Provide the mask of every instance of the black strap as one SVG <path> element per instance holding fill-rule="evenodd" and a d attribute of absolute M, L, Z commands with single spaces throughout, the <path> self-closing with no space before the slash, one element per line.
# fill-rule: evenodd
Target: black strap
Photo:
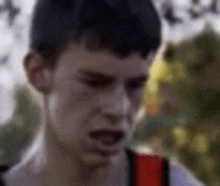
<path fill-rule="evenodd" d="M 2 174 L 8 170 L 9 168 L 9 166 L 7 165 L 3 165 L 1 166 L 0 167 L 0 186 L 5 186 L 5 184 L 2 178 Z"/>
<path fill-rule="evenodd" d="M 125 148 L 126 152 L 130 167 L 129 168 L 129 186 L 134 186 L 134 167 L 135 169 L 133 161 L 134 157 L 138 155 L 138 154 L 128 148 Z"/>
<path fill-rule="evenodd" d="M 162 177 L 163 181 L 162 179 L 163 185 L 164 186 L 169 186 L 170 184 L 169 174 L 170 170 L 169 163 L 168 159 L 164 158 L 162 158 L 163 166 L 162 173 Z"/>

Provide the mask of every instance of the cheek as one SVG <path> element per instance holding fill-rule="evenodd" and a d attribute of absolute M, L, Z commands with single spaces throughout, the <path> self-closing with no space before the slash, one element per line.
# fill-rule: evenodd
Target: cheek
<path fill-rule="evenodd" d="M 137 116 L 140 108 L 144 102 L 142 101 L 144 101 L 143 96 L 143 91 L 139 91 L 137 92 L 133 95 L 133 99 L 131 100 L 133 100 L 132 105 L 132 125 L 136 119 Z"/>
<path fill-rule="evenodd" d="M 144 90 L 139 90 L 133 94 L 132 97 L 134 110 L 137 110 L 139 108 L 140 104 L 142 104 L 144 99 L 143 98 L 143 94 L 144 96 L 143 91 Z"/>
<path fill-rule="evenodd" d="M 61 135 L 68 137 L 70 135 L 71 137 L 73 133 L 77 133 L 87 128 L 86 125 L 87 124 L 86 120 L 88 120 L 91 116 L 91 114 L 95 108 L 95 95 L 90 91 L 88 91 L 79 86 L 75 85 L 77 86 L 61 86 L 59 90 L 59 91 L 50 97 L 49 105 L 50 107 L 50 114 L 53 126 L 56 131 Z"/>
<path fill-rule="evenodd" d="M 64 134 L 65 134 L 65 127 L 68 127 L 64 125 L 63 121 L 65 117 L 66 110 L 63 104 L 62 105 L 62 100 L 60 98 L 58 94 L 54 94 L 49 97 L 49 104 L 48 106 L 49 110 L 50 124 L 52 128 L 57 132 L 55 133 Z"/>

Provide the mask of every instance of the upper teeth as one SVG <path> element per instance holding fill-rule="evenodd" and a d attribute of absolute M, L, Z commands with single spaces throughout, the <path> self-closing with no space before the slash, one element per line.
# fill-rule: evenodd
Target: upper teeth
<path fill-rule="evenodd" d="M 108 143 L 113 143 L 115 140 L 116 139 L 112 136 L 99 136 L 99 140 L 101 140 Z"/>

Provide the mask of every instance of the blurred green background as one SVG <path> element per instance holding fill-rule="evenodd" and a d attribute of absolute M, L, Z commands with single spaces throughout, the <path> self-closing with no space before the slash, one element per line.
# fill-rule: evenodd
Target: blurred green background
<path fill-rule="evenodd" d="M 205 30 L 199 35 L 189 40 L 183 42 L 177 45 L 173 44 L 168 44 L 164 52 L 163 59 L 156 59 L 150 71 L 150 78 L 146 84 L 145 94 L 142 109 L 143 113 L 136 122 L 137 126 L 129 143 L 133 148 L 137 147 L 141 144 L 146 146 L 166 157 L 173 158 L 182 163 L 198 177 L 202 181 L 210 186 L 216 186 L 220 185 L 220 163 L 220 127 L 219 123 L 220 115 L 220 90 L 219 85 L 220 77 L 220 57 L 219 53 L 220 45 L 220 36 L 213 32 L 211 27 L 207 26 Z M 13 117 L 6 125 L 2 126 L 0 133 L 0 164 L 16 163 L 19 159 L 19 155 L 29 144 L 36 133 L 40 123 L 40 115 L 41 111 L 40 107 L 29 88 L 25 85 L 16 87 L 15 98 L 17 105 Z"/>
<path fill-rule="evenodd" d="M 146 86 L 145 100 L 148 113 L 139 121 L 140 125 L 136 129 L 133 140 L 147 141 L 149 146 L 162 155 L 173 158 L 182 163 L 203 182 L 210 186 L 219 186 L 220 184 L 220 128 L 220 53 L 220 35 L 215 33 L 208 23 L 203 32 L 197 36 L 177 44 L 168 44 L 164 52 L 163 59 L 155 61 L 151 72 L 152 78 Z M 156 89 L 153 83 L 158 85 Z M 153 101 L 148 101 L 150 97 Z"/>
<path fill-rule="evenodd" d="M 182 163 L 196 175 L 199 179 L 209 186 L 219 186 L 220 184 L 220 142 L 220 69 L 220 42 L 219 35 L 214 31 L 210 25 L 207 25 L 204 31 L 197 36 L 193 33 L 196 29 L 201 30 L 204 20 L 209 20 L 218 32 L 220 5 L 219 0 L 212 0 L 208 1 L 204 0 L 177 0 L 154 0 L 158 8 L 161 15 L 164 29 L 163 40 L 166 46 L 163 53 L 154 62 L 150 74 L 150 78 L 146 85 L 141 111 L 136 122 L 137 125 L 131 139 L 128 144 L 142 151 L 149 151 L 150 149 L 161 154 L 161 155 Z M 36 133 L 40 123 L 41 109 L 40 98 L 35 95 L 27 83 L 20 83 L 21 79 L 17 78 L 19 73 L 15 73 L 20 69 L 23 55 L 27 50 L 26 46 L 28 45 L 26 40 L 31 8 L 35 0 L 26 1 L 24 0 L 2 0 L 0 3 L 0 22 L 3 27 L 0 34 L 2 41 L 0 57 L 0 69 L 7 68 L 14 73 L 17 80 L 14 95 L 16 106 L 12 118 L 5 123 L 0 125 L 0 164 L 13 164 L 19 160 L 19 156 L 30 144 Z M 5 81 L 0 78 L 0 93 L 2 82 Z M 176 44 L 176 40 L 183 40 Z M 0 97 L 2 102 L 5 97 Z M 174 41 L 169 44 L 169 40 Z M 3 106 L 0 109 L 5 110 Z"/>

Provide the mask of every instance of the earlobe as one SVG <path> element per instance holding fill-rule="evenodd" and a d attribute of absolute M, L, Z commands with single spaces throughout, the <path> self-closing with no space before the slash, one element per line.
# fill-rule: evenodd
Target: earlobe
<path fill-rule="evenodd" d="M 25 58 L 24 59 L 24 68 L 29 82 L 39 91 L 44 94 L 47 94 L 49 91 L 51 87 L 51 80 L 50 76 L 52 75 L 52 70 L 48 68 L 44 65 L 44 59 L 38 54 L 33 52 L 28 54 L 27 54 Z"/>

